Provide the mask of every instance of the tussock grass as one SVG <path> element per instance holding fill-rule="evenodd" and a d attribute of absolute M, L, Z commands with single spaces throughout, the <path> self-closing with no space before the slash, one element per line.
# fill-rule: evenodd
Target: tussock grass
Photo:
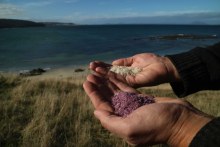
<path fill-rule="evenodd" d="M 0 114 L 0 146 L 34 146 L 38 147 L 40 146 L 44 147 L 65 146 L 76 146 L 78 147 L 83 146 L 87 147 L 89 146 L 93 147 L 102 146 L 111 147 L 114 143 L 114 146 L 127 146 L 127 144 L 113 136 L 103 129 L 98 121 L 93 117 L 93 108 L 83 89 L 82 84 L 85 78 L 76 78 L 54 79 L 42 80 L 21 78 L 14 76 L 1 75 L 0 80 Z"/>
<path fill-rule="evenodd" d="M 123 141 L 102 128 L 99 122 L 93 117 L 93 108 L 81 85 L 85 79 L 85 76 L 77 77 L 72 77 L 60 79 L 46 79 L 42 80 L 34 79 L 27 79 L 12 75 L 0 75 L 0 146 L 4 146 L 45 147 L 54 147 L 58 146 L 77 147 L 126 147 L 130 146 Z M 208 113 L 217 116 L 220 114 L 219 108 L 220 102 L 218 99 L 220 92 L 216 92 L 206 91 L 187 97 L 187 99 L 199 108 Z M 140 89 L 144 93 L 160 96 L 168 96 L 175 97 L 171 90 L 147 89 Z"/>

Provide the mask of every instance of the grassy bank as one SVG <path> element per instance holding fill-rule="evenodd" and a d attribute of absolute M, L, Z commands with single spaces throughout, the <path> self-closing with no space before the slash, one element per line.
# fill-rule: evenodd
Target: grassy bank
<path fill-rule="evenodd" d="M 0 75 L 0 146 L 25 146 L 48 147 L 65 146 L 88 147 L 124 147 L 128 146 L 125 142 L 103 129 L 100 124 L 93 116 L 93 108 L 82 87 L 85 76 L 80 76 L 67 78 L 53 79 L 46 79 L 40 80 L 36 79 L 28 79 L 10 75 Z M 208 113 L 216 116 L 220 116 L 220 99 L 218 99 L 220 92 L 204 91 L 206 92 L 197 93 L 186 98 L 200 109 Z M 141 89 L 142 92 L 159 96 L 168 96 L 175 97 L 175 96 L 170 89 L 162 89 L 156 88 L 150 89 Z"/>

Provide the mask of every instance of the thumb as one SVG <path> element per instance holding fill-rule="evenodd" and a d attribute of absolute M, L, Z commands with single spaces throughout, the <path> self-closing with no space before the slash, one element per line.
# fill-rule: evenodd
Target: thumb
<path fill-rule="evenodd" d="M 101 120 L 106 119 L 106 117 L 112 116 L 110 115 L 112 114 L 108 111 L 100 110 L 95 110 L 94 113 L 95 117 L 101 121 Z"/>
<path fill-rule="evenodd" d="M 110 131 L 111 132 L 120 136 L 121 137 L 125 136 L 124 135 L 123 133 L 127 131 L 124 130 L 128 130 L 126 128 L 127 124 L 126 126 L 124 119 L 126 118 L 119 117 L 107 111 L 101 110 L 95 110 L 94 113 L 95 117 L 100 120 L 101 123 L 103 127 Z"/>

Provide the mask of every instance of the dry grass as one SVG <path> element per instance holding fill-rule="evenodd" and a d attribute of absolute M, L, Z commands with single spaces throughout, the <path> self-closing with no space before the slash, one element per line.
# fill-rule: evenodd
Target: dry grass
<path fill-rule="evenodd" d="M 86 147 L 128 147 L 128 145 L 120 139 L 104 130 L 99 123 L 93 116 L 93 108 L 82 87 L 85 76 L 59 79 L 48 79 L 44 80 L 32 79 L 26 79 L 11 75 L 0 75 L 0 146 L 22 146 L 27 147 L 31 146 L 42 147 L 67 146 Z M 187 99 L 199 108 L 208 113 L 216 116 L 220 114 L 219 108 L 220 104 L 220 100 L 216 100 L 219 96 L 220 92 L 214 92 L 206 91 L 187 97 Z M 141 89 L 141 92 L 150 94 L 175 97 L 171 90 L 167 89 L 159 90 L 161 89 Z"/>

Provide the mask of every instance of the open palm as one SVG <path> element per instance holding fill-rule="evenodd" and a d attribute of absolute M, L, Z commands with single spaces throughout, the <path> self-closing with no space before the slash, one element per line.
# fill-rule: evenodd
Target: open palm
<path fill-rule="evenodd" d="M 95 109 L 106 110 L 112 112 L 113 112 L 113 110 L 110 103 L 111 101 L 111 97 L 116 93 L 120 91 L 135 93 L 139 93 L 138 91 L 130 87 L 123 83 L 119 82 L 115 82 L 116 84 L 104 78 L 99 77 L 91 74 L 92 75 L 89 75 L 83 85 L 85 90 L 87 94 L 90 98 L 95 108 Z M 115 80 L 113 79 L 112 79 L 113 81 Z"/>
<path fill-rule="evenodd" d="M 163 83 L 170 82 L 174 81 L 178 79 L 173 69 L 174 67 L 167 57 L 161 57 L 154 54 L 146 53 L 142 53 L 144 54 L 138 54 L 134 56 L 117 60 L 112 63 L 114 65 L 125 66 L 138 67 L 142 69 L 143 70 L 134 76 L 128 75 L 121 76 L 123 75 L 116 74 L 112 74 L 114 73 L 109 74 L 109 69 L 112 65 L 104 63 L 102 62 L 98 62 L 98 61 L 90 63 L 90 68 L 96 72 L 101 75 L 105 75 L 108 74 L 108 77 L 113 76 L 119 80 L 124 82 L 128 84 L 133 87 L 152 86 L 154 86 Z"/>

